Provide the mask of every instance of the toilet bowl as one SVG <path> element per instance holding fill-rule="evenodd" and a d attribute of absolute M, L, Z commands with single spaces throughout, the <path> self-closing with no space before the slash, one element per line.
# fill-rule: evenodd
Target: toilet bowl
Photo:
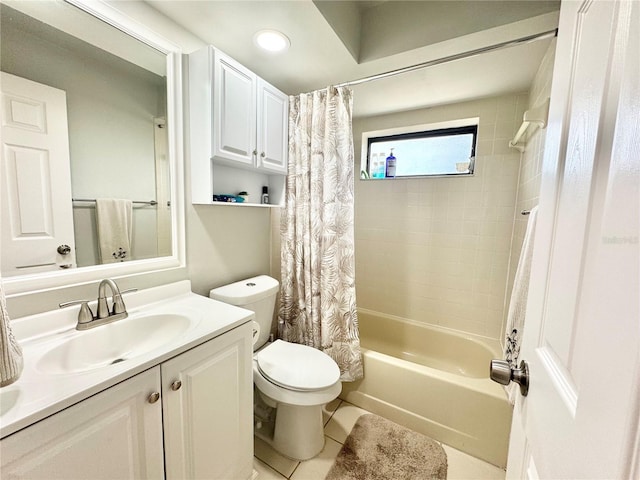
<path fill-rule="evenodd" d="M 297 460 L 305 460 L 316 456 L 324 446 L 322 406 L 336 398 L 341 393 L 340 371 L 334 360 L 324 353 L 314 348 L 278 340 L 268 343 L 278 286 L 277 280 L 263 275 L 211 290 L 209 297 L 254 311 L 256 315 L 255 323 L 253 368 L 255 435 L 268 443 L 282 455 Z"/>
<path fill-rule="evenodd" d="M 265 439 L 278 451 L 288 457 L 298 460 L 304 460 L 316 456 L 324 446 L 324 439 L 322 415 L 322 406 L 336 398 L 341 392 L 340 373 L 336 363 L 329 357 L 320 351 L 310 347 L 277 340 L 260 351 L 254 356 L 253 367 L 253 377 L 256 388 L 263 401 L 270 407 L 276 409 L 276 418 L 272 434 Z M 265 440 L 264 435 L 257 435 Z"/>

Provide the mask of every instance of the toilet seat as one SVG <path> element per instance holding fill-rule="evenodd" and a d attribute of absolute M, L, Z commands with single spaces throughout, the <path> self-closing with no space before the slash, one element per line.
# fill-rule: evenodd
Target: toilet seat
<path fill-rule="evenodd" d="M 326 389 L 339 382 L 340 372 L 338 367 L 333 359 L 319 350 L 303 345 L 277 340 L 258 352 L 255 358 L 258 370 L 265 379 L 278 386 L 289 390 L 303 392 L 312 392 Z"/>
<path fill-rule="evenodd" d="M 339 380 L 334 384 L 326 389 L 311 391 L 297 391 L 282 387 L 277 385 L 267 378 L 259 371 L 255 358 L 253 364 L 253 378 L 254 384 L 258 391 L 278 404 L 287 404 L 297 406 L 321 406 L 335 399 L 341 392 L 342 385 Z"/>

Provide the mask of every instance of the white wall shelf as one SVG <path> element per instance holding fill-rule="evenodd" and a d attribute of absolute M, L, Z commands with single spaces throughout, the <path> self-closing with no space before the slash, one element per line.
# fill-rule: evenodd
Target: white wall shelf
<path fill-rule="evenodd" d="M 213 201 L 210 205 L 218 206 L 239 207 L 248 207 L 271 208 L 282 208 L 282 205 L 274 204 L 258 204 L 254 203 L 234 202 L 225 202 Z"/>
<path fill-rule="evenodd" d="M 522 124 L 514 137 L 509 143 L 509 147 L 514 148 L 523 153 L 526 145 L 525 143 L 519 143 L 531 125 L 536 125 L 542 129 L 546 128 L 548 117 L 550 99 L 547 97 L 545 101 L 532 109 L 525 111 Z"/>

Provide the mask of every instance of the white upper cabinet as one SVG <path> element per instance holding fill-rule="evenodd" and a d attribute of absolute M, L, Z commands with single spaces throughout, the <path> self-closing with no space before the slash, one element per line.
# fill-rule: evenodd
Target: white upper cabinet
<path fill-rule="evenodd" d="M 258 78 L 257 86 L 258 96 L 258 118 L 257 153 L 258 155 L 257 166 L 267 171 L 286 174 L 287 168 L 288 136 L 288 97 L 284 94 L 263 80 Z"/>
<path fill-rule="evenodd" d="M 210 46 L 189 55 L 189 72 L 190 142 L 192 182 L 192 202 L 198 204 L 212 204 L 212 194 L 236 194 L 240 191 L 248 191 L 252 203 L 259 203 L 262 186 L 268 186 L 272 198 L 280 197 L 283 187 L 283 177 L 287 169 L 288 137 L 288 96 L 274 87 L 234 60 Z M 244 174 L 235 169 L 244 170 Z"/>
<path fill-rule="evenodd" d="M 254 166 L 256 150 L 256 130 L 257 94 L 256 90 L 257 78 L 255 74 L 225 55 L 214 50 L 213 114 L 212 157 L 218 161 L 231 162 Z"/>

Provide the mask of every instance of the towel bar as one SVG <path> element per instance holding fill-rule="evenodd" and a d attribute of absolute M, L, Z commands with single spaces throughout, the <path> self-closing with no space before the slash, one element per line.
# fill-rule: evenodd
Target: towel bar
<path fill-rule="evenodd" d="M 144 204 L 153 206 L 157 205 L 157 201 L 153 200 L 149 200 L 151 201 L 132 201 L 133 204 Z M 75 202 L 94 202 L 97 200 L 95 199 L 77 199 L 73 198 L 72 201 Z"/>

